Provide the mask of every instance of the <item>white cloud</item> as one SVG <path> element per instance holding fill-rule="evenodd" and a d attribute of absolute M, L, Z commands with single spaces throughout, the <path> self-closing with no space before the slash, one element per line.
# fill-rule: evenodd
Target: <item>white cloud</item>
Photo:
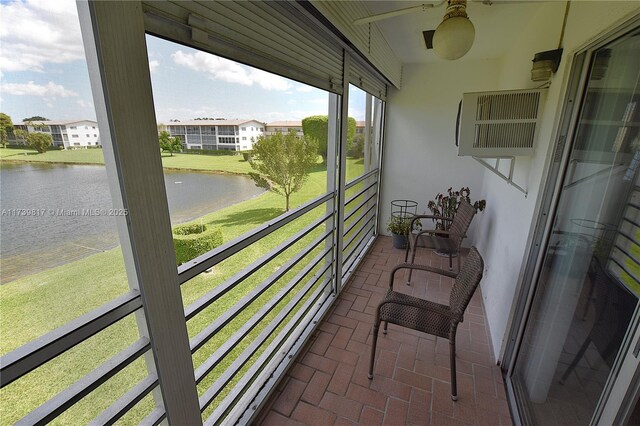
<path fill-rule="evenodd" d="M 153 60 L 149 61 L 149 68 L 151 73 L 154 73 L 158 68 L 160 64 L 158 60 Z"/>
<path fill-rule="evenodd" d="M 86 101 L 82 99 L 80 99 L 75 102 L 81 107 L 84 108 L 93 108 L 93 107 L 92 103 Z"/>
<path fill-rule="evenodd" d="M 301 92 L 310 92 L 314 90 L 315 89 L 311 86 L 303 85 L 305 86 L 300 86 L 296 88 L 296 91 Z"/>
<path fill-rule="evenodd" d="M 45 66 L 50 63 L 61 64 L 85 58 L 76 7 L 74 0 L 27 0 L 4 3 L 0 3 L 0 38 L 3 42 L 0 46 L 0 62 L 1 72 L 9 72 L 29 70 L 38 71 L 43 71 Z"/>
<path fill-rule="evenodd" d="M 292 86 L 287 80 L 282 77 L 242 65 L 226 59 L 202 52 L 197 52 L 193 54 L 177 51 L 171 55 L 174 62 L 178 64 L 199 72 L 205 72 L 213 79 L 249 86 L 256 84 L 266 90 L 273 90 L 282 91 L 289 90 Z"/>
<path fill-rule="evenodd" d="M 48 98 L 69 97 L 79 96 L 76 92 L 67 89 L 63 86 L 52 82 L 51 81 L 44 85 L 35 84 L 32 80 L 27 83 L 3 83 L 1 86 L 2 92 L 19 96 L 36 96 Z"/>

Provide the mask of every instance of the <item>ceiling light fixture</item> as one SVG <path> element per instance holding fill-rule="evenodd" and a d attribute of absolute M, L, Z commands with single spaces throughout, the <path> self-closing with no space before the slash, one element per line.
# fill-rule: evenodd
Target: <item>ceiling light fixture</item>
<path fill-rule="evenodd" d="M 458 59 L 465 55 L 472 47 L 475 35 L 475 29 L 468 17 L 466 12 L 467 0 L 449 0 L 446 13 L 441 24 L 437 27 L 433 36 L 433 48 L 436 54 L 443 59 L 452 60 Z"/>

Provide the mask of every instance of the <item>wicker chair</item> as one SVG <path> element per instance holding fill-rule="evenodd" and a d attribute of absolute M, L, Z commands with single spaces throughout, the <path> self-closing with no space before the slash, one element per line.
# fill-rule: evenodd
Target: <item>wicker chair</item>
<path fill-rule="evenodd" d="M 384 321 L 383 333 L 386 334 L 388 322 L 437 336 L 449 339 L 450 347 L 451 381 L 452 399 L 457 401 L 456 368 L 455 354 L 456 332 L 458 324 L 463 321 L 463 314 L 482 277 L 484 266 L 483 260 L 476 248 L 472 247 L 459 274 L 421 265 L 401 264 L 395 267 L 391 273 L 390 280 L 390 287 L 377 309 L 375 321 L 373 328 L 373 337 L 368 378 L 372 380 L 375 357 L 375 353 L 380 322 Z M 416 269 L 435 273 L 455 278 L 448 306 L 393 291 L 394 274 L 401 269 Z"/>
<path fill-rule="evenodd" d="M 462 201 L 459 206 L 454 217 L 452 218 L 442 216 L 426 215 L 416 215 L 412 220 L 410 229 L 414 229 L 415 222 L 421 219 L 436 219 L 452 222 L 447 231 L 430 229 L 413 233 L 409 235 L 405 256 L 405 262 L 414 263 L 417 249 L 419 247 L 424 247 L 430 249 L 435 249 L 442 253 L 448 254 L 449 260 L 449 270 L 453 270 L 452 263 L 452 259 L 453 255 L 459 252 L 460 247 L 472 220 L 476 213 L 476 209 L 471 204 L 466 201 Z M 458 272 L 460 269 L 460 256 L 457 256 L 458 260 Z M 408 282 L 411 281 L 412 272 L 410 271 Z"/>

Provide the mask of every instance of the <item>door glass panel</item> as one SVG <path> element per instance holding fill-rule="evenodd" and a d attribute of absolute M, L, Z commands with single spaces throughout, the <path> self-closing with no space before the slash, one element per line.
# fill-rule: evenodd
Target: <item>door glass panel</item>
<path fill-rule="evenodd" d="M 640 162 L 640 98 L 638 82 L 640 77 L 640 31 L 636 31 L 594 52 L 572 150 L 562 184 L 562 190 L 534 299 L 512 378 L 518 404 L 525 421 L 535 424 L 588 424 L 608 379 L 640 293 L 640 180 L 638 169 Z"/>

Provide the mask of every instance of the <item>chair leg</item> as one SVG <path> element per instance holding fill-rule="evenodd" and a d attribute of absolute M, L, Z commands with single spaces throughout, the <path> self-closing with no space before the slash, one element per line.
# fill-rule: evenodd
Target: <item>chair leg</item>
<path fill-rule="evenodd" d="M 564 383 L 578 364 L 581 358 L 583 357 L 591 342 L 590 336 L 589 335 L 575 356 L 567 369 L 562 376 L 559 382 L 560 384 L 564 384 Z"/>
<path fill-rule="evenodd" d="M 388 322 L 386 321 L 384 321 L 383 330 L 383 334 L 385 334 L 386 336 L 387 332 Z"/>
<path fill-rule="evenodd" d="M 412 252 L 411 261 L 410 263 L 414 264 L 415 262 L 416 253 L 417 249 L 417 239 Z M 409 269 L 409 275 L 407 283 L 409 286 L 412 278 L 413 269 Z"/>
<path fill-rule="evenodd" d="M 449 253 L 449 271 L 452 271 L 453 270 L 452 263 L 452 257 L 453 253 L 451 250 Z"/>
<path fill-rule="evenodd" d="M 368 377 L 369 379 L 373 379 L 373 371 L 375 358 L 375 354 L 377 342 L 378 333 L 379 329 L 380 321 L 376 321 L 376 322 L 373 327 L 373 335 L 371 351 L 369 370 Z"/>
<path fill-rule="evenodd" d="M 458 397 L 457 396 L 456 370 L 455 347 L 455 342 L 450 342 L 450 358 L 451 380 L 451 392 L 453 401 L 457 401 Z"/>

